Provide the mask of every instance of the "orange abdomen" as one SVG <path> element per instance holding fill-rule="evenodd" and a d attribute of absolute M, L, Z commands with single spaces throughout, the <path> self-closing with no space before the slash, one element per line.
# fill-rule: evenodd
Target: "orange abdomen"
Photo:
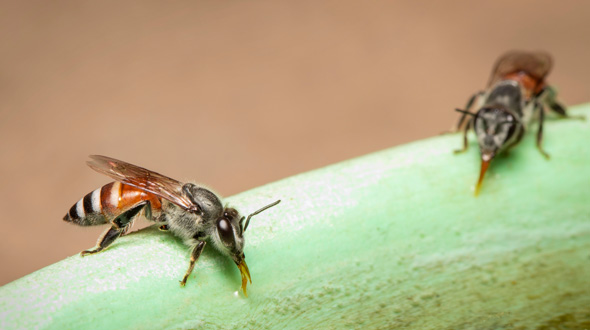
<path fill-rule="evenodd" d="M 135 187 L 117 182 L 112 182 L 104 186 L 91 192 L 86 195 L 70 208 L 69 212 L 65 216 L 63 220 L 85 226 L 96 225 L 108 223 L 122 213 L 128 210 L 142 201 L 150 201 L 152 209 L 152 213 L 155 217 L 160 213 L 162 206 L 160 198 L 155 195 Z"/>
<path fill-rule="evenodd" d="M 525 92 L 525 96 L 528 101 L 532 97 L 538 93 L 545 87 L 545 83 L 543 79 L 539 79 L 531 75 L 524 71 L 519 71 L 517 72 L 511 73 L 504 76 L 504 80 L 510 80 L 517 81 L 524 88 Z"/>

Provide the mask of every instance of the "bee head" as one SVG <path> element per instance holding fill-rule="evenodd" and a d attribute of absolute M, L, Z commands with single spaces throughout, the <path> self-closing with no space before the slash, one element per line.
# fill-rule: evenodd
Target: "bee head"
<path fill-rule="evenodd" d="M 244 261 L 245 256 L 243 250 L 245 242 L 244 239 L 244 234 L 252 217 L 269 208 L 278 204 L 280 200 L 265 206 L 246 217 L 241 217 L 237 210 L 226 207 L 215 223 L 214 233 L 211 235 L 214 243 L 218 249 L 232 258 L 237 265 Z"/>
<path fill-rule="evenodd" d="M 513 115 L 511 111 L 502 106 L 491 106 L 482 108 L 478 111 L 474 118 L 474 129 L 480 149 L 482 160 L 489 161 L 505 147 L 513 141 L 516 136 L 518 131 L 522 129 L 522 124 L 517 116 Z"/>
<path fill-rule="evenodd" d="M 490 106 L 481 108 L 476 114 L 473 119 L 474 129 L 480 149 L 481 157 L 481 166 L 479 178 L 475 188 L 475 196 L 479 194 L 483 179 L 491 161 L 497 154 L 517 140 L 519 135 L 523 131 L 523 126 L 518 116 L 516 116 L 507 108 L 500 105 Z"/>
<path fill-rule="evenodd" d="M 242 280 L 242 289 L 247 297 L 246 287 L 248 280 L 251 284 L 251 279 L 248 267 L 245 261 L 245 254 L 243 253 L 244 243 L 244 239 L 243 235 L 247 228 L 251 217 L 279 203 L 279 200 L 262 208 L 251 214 L 247 218 L 241 217 L 235 209 L 231 208 L 225 208 L 223 212 L 216 222 L 214 232 L 211 236 L 214 243 L 220 251 L 231 257 L 236 264 L 240 271 Z M 243 220 L 246 220 L 245 225 Z"/>
<path fill-rule="evenodd" d="M 214 232 L 212 236 L 214 243 L 220 251 L 231 257 L 237 264 L 242 261 L 244 257 L 243 250 L 244 245 L 243 230 L 241 226 L 239 213 L 234 208 L 225 208 L 218 219 L 216 220 Z"/>

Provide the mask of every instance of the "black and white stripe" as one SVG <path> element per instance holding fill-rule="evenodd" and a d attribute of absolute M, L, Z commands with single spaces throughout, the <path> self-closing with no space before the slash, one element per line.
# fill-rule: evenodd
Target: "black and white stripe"
<path fill-rule="evenodd" d="M 91 219 L 86 219 L 89 215 L 100 214 L 102 210 L 101 201 L 101 187 L 87 194 L 75 204 L 71 207 L 69 211 L 64 218 L 65 221 L 72 222 L 83 225 L 90 224 L 95 221 L 84 221 Z"/>

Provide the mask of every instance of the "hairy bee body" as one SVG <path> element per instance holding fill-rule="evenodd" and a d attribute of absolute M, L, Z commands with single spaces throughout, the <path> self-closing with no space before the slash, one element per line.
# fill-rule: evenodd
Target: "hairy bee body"
<path fill-rule="evenodd" d="M 183 287 L 208 241 L 222 253 L 231 258 L 236 264 L 242 276 L 242 288 L 245 295 L 247 282 L 251 280 L 243 250 L 245 242 L 243 235 L 248 226 L 251 217 L 279 203 L 280 200 L 270 204 L 249 215 L 247 219 L 241 216 L 234 208 L 224 207 L 220 198 L 209 189 L 194 183 L 183 183 L 153 171 L 119 160 L 105 156 L 93 155 L 88 163 L 91 168 L 116 180 L 87 194 L 70 208 L 62 220 L 82 226 L 89 226 L 107 224 L 111 225 L 99 239 L 96 247 L 81 252 L 82 256 L 98 253 L 106 249 L 119 237 L 127 232 L 136 218 L 143 213 L 148 220 L 157 222 L 162 230 L 169 231 L 183 240 L 185 244 L 191 247 L 191 253 L 189 267 L 180 283 Z"/>
<path fill-rule="evenodd" d="M 213 222 L 222 215 L 224 209 L 219 198 L 212 192 L 195 184 L 186 184 L 197 195 L 208 203 L 203 203 L 203 212 L 199 214 L 188 212 L 177 205 L 139 188 L 115 181 L 107 184 L 87 194 L 70 208 L 69 212 L 63 217 L 64 221 L 73 223 L 82 226 L 89 226 L 102 225 L 113 222 L 116 218 L 139 205 L 143 205 L 147 202 L 151 203 L 149 210 L 145 216 L 147 220 L 153 221 L 183 240 L 188 246 L 195 246 L 198 240 L 206 239 L 210 237 Z M 140 214 L 135 214 L 123 230 L 123 234 L 127 232 L 135 219 Z"/>

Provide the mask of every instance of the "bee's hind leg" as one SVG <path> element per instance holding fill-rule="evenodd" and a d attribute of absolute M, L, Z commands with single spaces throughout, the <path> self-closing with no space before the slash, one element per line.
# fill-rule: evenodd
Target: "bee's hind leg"
<path fill-rule="evenodd" d="M 557 100 L 557 93 L 555 89 L 551 86 L 545 86 L 539 94 L 544 101 L 549 107 L 549 109 L 558 114 L 562 118 L 567 119 L 571 119 L 584 120 L 586 119 L 584 115 L 569 115 L 566 110 L 564 106 L 560 104 Z"/>
<path fill-rule="evenodd" d="M 151 218 L 151 204 L 148 200 L 140 203 L 116 217 L 112 222 L 112 226 L 101 236 L 96 247 L 91 249 L 80 252 L 81 256 L 84 256 L 97 253 L 105 249 L 109 246 L 119 237 L 126 232 L 132 221 L 145 206 L 146 208 L 146 216 L 149 214 Z"/>
<path fill-rule="evenodd" d="M 79 255 L 84 256 L 97 253 L 105 249 L 121 235 L 122 230 L 113 226 L 105 232 L 100 239 L 97 246 L 91 249 L 82 251 Z"/>
<path fill-rule="evenodd" d="M 549 153 L 545 152 L 542 146 L 543 132 L 544 112 L 544 108 L 542 104 L 537 102 L 536 107 L 536 108 L 539 113 L 539 125 L 537 133 L 536 141 L 536 145 L 538 149 L 545 158 L 548 159 L 550 158 Z"/>

